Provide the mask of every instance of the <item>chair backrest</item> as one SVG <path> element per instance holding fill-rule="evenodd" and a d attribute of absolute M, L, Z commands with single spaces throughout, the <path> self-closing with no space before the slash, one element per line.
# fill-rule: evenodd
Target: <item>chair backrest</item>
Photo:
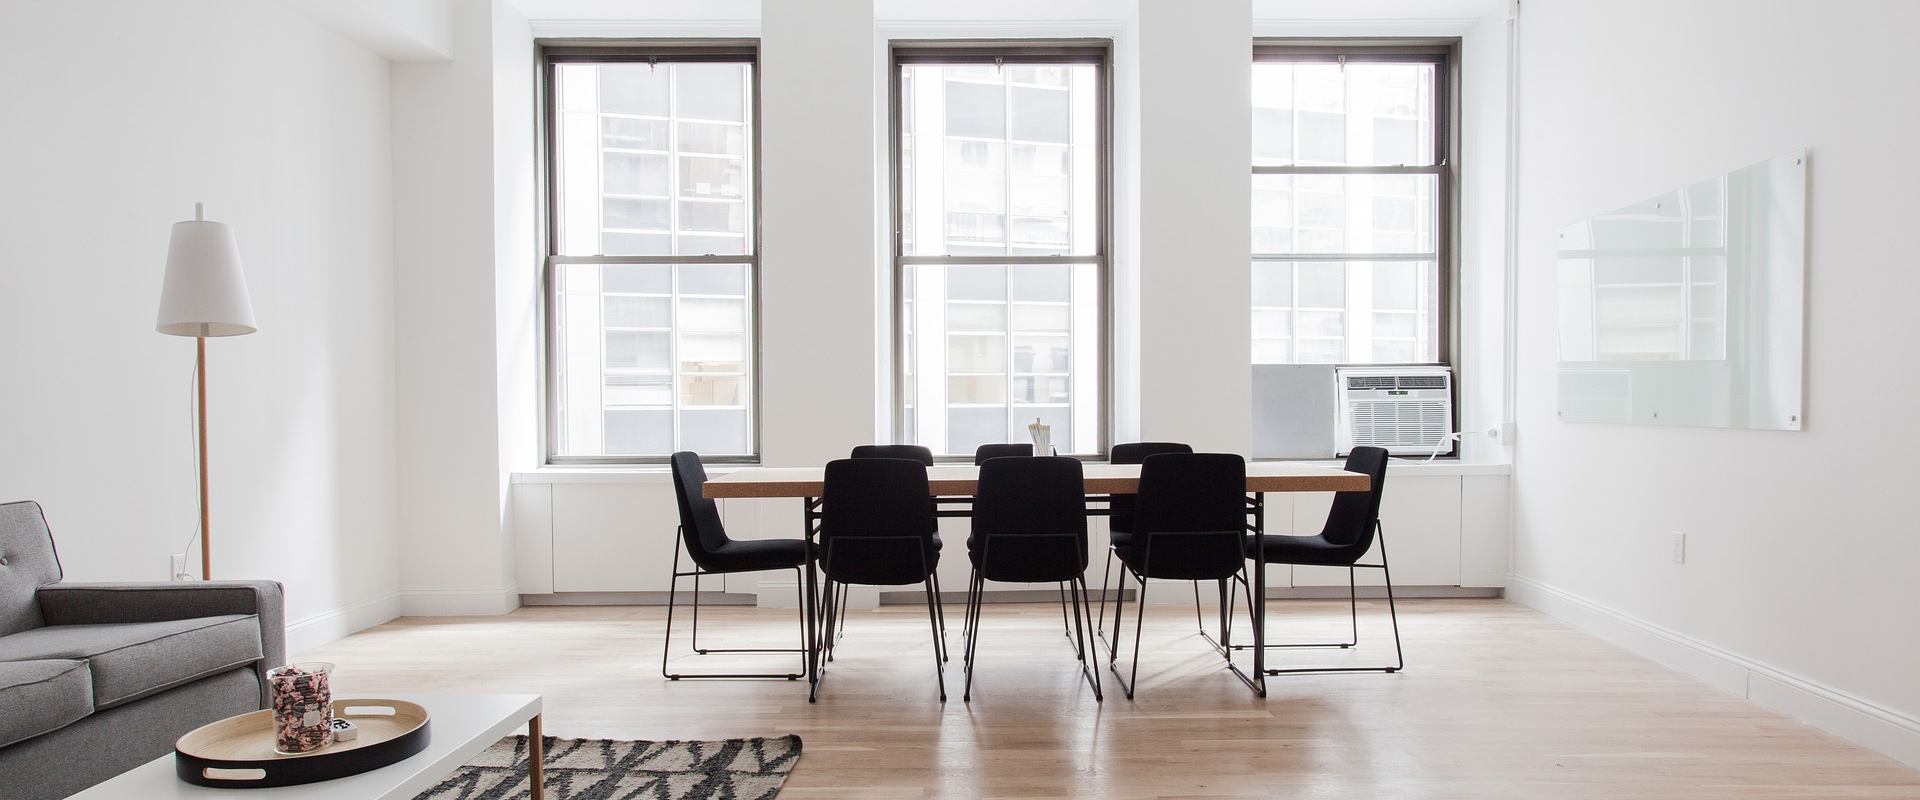
<path fill-rule="evenodd" d="M 44 622 L 35 595 L 40 587 L 60 581 L 62 574 L 51 535 L 39 505 L 33 500 L 0 504 L 0 637 L 43 626 Z"/>
<path fill-rule="evenodd" d="M 1330 512 L 1322 531 L 1322 537 L 1333 544 L 1349 546 L 1355 550 L 1354 557 L 1359 558 L 1371 545 L 1375 535 L 1388 461 L 1388 452 L 1380 447 L 1363 446 L 1352 449 L 1345 463 L 1346 471 L 1368 474 L 1372 483 L 1367 491 L 1337 492 Z"/>
<path fill-rule="evenodd" d="M 915 459 L 853 458 L 830 462 L 825 469 L 819 538 L 822 570 L 830 580 L 875 585 L 901 585 L 925 581 L 937 564 L 938 553 L 933 546 L 934 517 L 925 464 Z"/>
<path fill-rule="evenodd" d="M 1032 443 L 996 443 L 979 445 L 974 456 L 974 462 L 976 466 L 983 465 L 988 459 L 1002 457 L 1028 457 L 1034 455 Z"/>
<path fill-rule="evenodd" d="M 1162 453 L 1147 457 L 1142 466 L 1131 546 L 1134 562 L 1147 577 L 1189 580 L 1215 580 L 1238 573 L 1245 558 L 1245 536 L 1247 529 L 1246 474 L 1245 459 L 1236 454 L 1200 453 Z"/>
<path fill-rule="evenodd" d="M 697 454 L 689 451 L 674 453 L 671 459 L 671 469 L 678 503 L 682 541 L 691 559 L 703 568 L 709 566 L 709 556 L 729 542 L 715 501 L 702 495 L 706 474 Z"/>
<path fill-rule="evenodd" d="M 986 579 L 1013 582 L 1059 582 L 1083 575 L 1088 560 L 1086 503 L 1082 466 L 1077 459 L 1066 457 L 1035 458 L 997 458 L 982 464 L 972 514 L 974 561 Z"/>
<path fill-rule="evenodd" d="M 1134 442 L 1114 445 L 1109 454 L 1109 464 L 1142 464 L 1148 456 L 1164 453 L 1193 453 L 1191 446 L 1183 443 L 1161 442 Z M 1133 530 L 1135 501 L 1132 495 L 1114 495 L 1109 502 L 1109 530 L 1128 534 Z"/>
<path fill-rule="evenodd" d="M 906 444 L 871 444 L 857 446 L 852 449 L 850 457 L 855 459 L 886 458 L 915 460 L 926 466 L 933 466 L 935 462 L 931 449 L 925 446 Z"/>

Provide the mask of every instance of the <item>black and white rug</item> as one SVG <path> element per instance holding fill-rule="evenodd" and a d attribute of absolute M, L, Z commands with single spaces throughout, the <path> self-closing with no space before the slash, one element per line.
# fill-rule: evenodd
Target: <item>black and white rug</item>
<path fill-rule="evenodd" d="M 544 737 L 545 797 L 552 800 L 768 800 L 774 798 L 801 753 L 801 738 L 791 735 L 782 737 L 701 741 L 630 741 Z M 529 798 L 527 736 L 514 736 L 500 741 L 415 800 L 519 800 Z"/>

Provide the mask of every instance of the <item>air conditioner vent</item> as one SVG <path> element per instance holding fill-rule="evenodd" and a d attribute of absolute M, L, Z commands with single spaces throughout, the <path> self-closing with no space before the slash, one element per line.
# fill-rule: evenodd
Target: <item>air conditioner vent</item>
<path fill-rule="evenodd" d="M 1429 455 L 1438 446 L 1443 446 L 1454 425 L 1449 369 L 1445 367 L 1398 367 L 1390 368 L 1351 368 L 1339 370 L 1335 439 L 1337 452 L 1344 455 L 1357 446 L 1385 447 L 1392 455 Z"/>

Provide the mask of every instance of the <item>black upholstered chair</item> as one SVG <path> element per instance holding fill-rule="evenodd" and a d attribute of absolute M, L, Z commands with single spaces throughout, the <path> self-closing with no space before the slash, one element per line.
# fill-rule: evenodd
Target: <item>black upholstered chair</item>
<path fill-rule="evenodd" d="M 889 586 L 922 584 L 926 595 L 933 642 L 940 699 L 946 700 L 942 662 L 946 659 L 943 627 L 934 578 L 940 553 L 933 545 L 932 509 L 925 465 L 913 459 L 856 458 L 832 461 L 826 466 L 822 491 L 819 532 L 821 573 L 826 577 L 820 630 L 834 632 L 845 600 L 836 589 L 851 584 Z M 826 670 L 818 671 L 810 700 L 817 698 Z M 828 640 L 821 648 L 829 653 L 835 644 Z"/>
<path fill-rule="evenodd" d="M 915 460 L 928 467 L 935 465 L 934 455 L 928 446 L 908 444 L 869 444 L 854 447 L 849 456 L 854 459 L 887 458 Z M 938 531 L 938 518 L 936 513 L 929 515 L 929 527 L 933 531 L 932 546 L 936 552 L 944 546 Z M 937 513 L 942 498 L 930 498 L 929 503 L 932 510 Z M 846 585 L 842 584 L 838 603 L 843 607 L 846 602 Z M 936 599 L 941 593 L 938 575 L 932 577 Z M 967 498 L 943 498 L 957 504 L 964 505 Z M 941 629 L 944 634 L 944 609 L 939 609 Z M 833 657 L 830 644 L 826 652 L 829 660 Z"/>
<path fill-rule="evenodd" d="M 982 465 L 991 458 L 1008 457 L 1029 457 L 1034 455 L 1032 443 L 991 443 L 979 445 L 974 455 L 974 464 L 978 466 Z"/>
<path fill-rule="evenodd" d="M 1082 468 L 1078 460 L 1067 457 L 1024 458 L 1004 457 L 989 459 L 981 467 L 968 546 L 972 569 L 968 598 L 965 654 L 966 688 L 962 699 L 969 700 L 977 646 L 981 634 L 980 615 L 986 581 L 1063 584 L 1071 597 L 1072 623 L 1069 633 L 1080 668 L 1098 701 L 1101 697 L 1100 681 L 1086 650 L 1093 623 L 1084 575 L 1088 560 L 1087 519 Z"/>
<path fill-rule="evenodd" d="M 1138 580 L 1136 627 L 1132 671 L 1123 677 L 1117 668 L 1121 621 L 1124 615 L 1124 593 L 1116 597 L 1115 632 L 1108 660 L 1130 700 L 1135 694 L 1147 580 L 1225 581 L 1238 578 L 1245 585 L 1247 519 L 1245 459 L 1235 454 L 1199 453 L 1162 453 L 1147 457 L 1142 466 L 1129 544 L 1115 549 L 1125 574 Z M 1260 696 L 1265 696 L 1264 675 L 1256 670 L 1251 677 L 1232 662 L 1230 644 L 1221 650 L 1229 668 Z M 1249 607 L 1253 614 L 1255 647 L 1263 643 L 1258 612 L 1249 591 Z M 1224 614 L 1231 615 L 1230 603 Z"/>
<path fill-rule="evenodd" d="M 1103 573 L 1099 612 L 1096 618 L 1096 631 L 1103 624 L 1107 590 L 1112 585 L 1111 574 L 1115 561 L 1115 549 L 1130 546 L 1133 527 L 1133 514 L 1135 499 L 1133 495 L 1117 494 L 1108 497 L 1109 547 Z M 1114 445 L 1109 454 L 1109 464 L 1142 464 L 1148 456 L 1164 453 L 1193 453 L 1192 446 L 1183 443 L 1163 442 L 1134 442 Z"/>
<path fill-rule="evenodd" d="M 849 456 L 854 459 L 875 458 L 890 458 L 915 460 L 929 467 L 934 465 L 934 457 L 930 448 L 921 445 L 901 444 L 869 444 L 854 447 Z"/>
<path fill-rule="evenodd" d="M 1327 520 L 1319 534 L 1310 536 L 1268 536 L 1247 538 L 1248 557 L 1258 562 L 1256 568 L 1274 564 L 1346 567 L 1349 573 L 1350 635 L 1345 642 L 1313 643 L 1266 643 L 1267 648 L 1351 648 L 1358 643 L 1356 571 L 1360 569 L 1380 569 L 1386 588 L 1396 661 L 1390 666 L 1341 666 L 1264 669 L 1265 674 L 1309 672 L 1400 671 L 1404 666 L 1391 578 L 1379 512 L 1388 461 L 1387 451 L 1379 447 L 1355 447 L 1344 464 L 1347 471 L 1367 474 L 1371 480 L 1368 491 L 1337 492 Z M 1359 563 L 1376 545 L 1378 552 L 1378 563 Z"/>
<path fill-rule="evenodd" d="M 731 540 L 726 533 L 714 501 L 702 495 L 707 476 L 696 453 L 682 451 L 671 456 L 671 468 L 680 518 L 672 571 L 662 664 L 663 675 L 672 680 L 687 678 L 774 678 L 797 679 L 810 670 L 807 646 L 812 637 L 812 599 L 804 569 L 811 554 L 810 544 L 801 539 Z M 701 576 L 773 570 L 794 569 L 800 598 L 801 647 L 797 648 L 701 648 L 699 641 L 699 593 Z M 797 653 L 801 659 L 801 669 L 793 673 L 675 673 L 668 671 L 678 579 L 691 576 L 694 580 L 691 647 L 697 656 L 715 653 Z M 682 550 L 693 563 L 692 569 L 682 569 Z"/>

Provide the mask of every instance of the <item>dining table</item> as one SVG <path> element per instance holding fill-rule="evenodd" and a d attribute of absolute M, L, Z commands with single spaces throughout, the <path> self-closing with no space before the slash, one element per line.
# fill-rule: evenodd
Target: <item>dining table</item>
<path fill-rule="evenodd" d="M 710 477 L 702 488 L 703 496 L 712 499 L 771 498 L 803 498 L 803 531 L 808 542 L 816 538 L 826 471 L 824 466 L 796 467 L 743 467 Z M 1328 465 L 1294 462 L 1253 462 L 1247 462 L 1245 488 L 1248 495 L 1249 532 L 1256 537 L 1264 534 L 1264 494 L 1271 492 L 1329 492 L 1368 491 L 1371 483 L 1369 476 Z M 928 486 L 937 517 L 970 517 L 970 499 L 977 492 L 980 467 L 970 464 L 937 464 L 927 468 Z M 1089 462 L 1083 465 L 1083 485 L 1089 500 L 1103 505 L 1088 508 L 1089 515 L 1106 515 L 1105 501 L 1113 495 L 1137 494 L 1142 465 Z M 808 682 L 817 682 L 821 631 L 816 626 L 808 634 Z M 816 605 L 817 565 L 809 558 L 806 564 L 805 602 L 810 620 Z M 1264 596 L 1264 570 L 1254 570 L 1253 595 Z M 1259 648 L 1255 648 L 1256 671 L 1265 659 Z M 1256 625 L 1262 615 L 1255 609 Z"/>

